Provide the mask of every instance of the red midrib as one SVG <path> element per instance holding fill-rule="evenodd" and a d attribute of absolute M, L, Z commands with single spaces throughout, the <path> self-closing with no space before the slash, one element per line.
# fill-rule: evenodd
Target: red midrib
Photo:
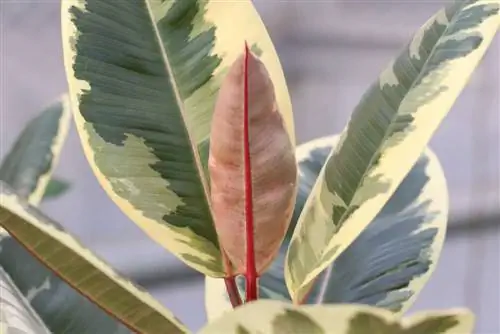
<path fill-rule="evenodd" d="M 257 299 L 257 276 L 255 259 L 254 238 L 254 231 L 252 182 L 249 142 L 249 110 L 248 73 L 249 51 L 247 43 L 245 41 L 244 72 L 244 126 L 243 130 L 244 142 L 244 178 L 245 186 L 244 191 L 245 201 L 246 255 L 246 270 L 245 274 L 246 282 L 246 302 L 252 301 Z"/>

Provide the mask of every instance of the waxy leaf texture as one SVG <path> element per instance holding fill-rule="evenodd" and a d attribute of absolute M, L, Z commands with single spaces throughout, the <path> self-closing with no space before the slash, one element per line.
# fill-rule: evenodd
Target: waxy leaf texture
<path fill-rule="evenodd" d="M 277 107 L 273 84 L 263 63 L 247 49 L 232 65 L 220 89 L 216 104 L 211 128 L 209 166 L 211 185 L 211 203 L 214 215 L 216 228 L 221 244 L 229 260 L 234 266 L 234 271 L 230 274 L 244 274 L 247 270 L 247 265 L 255 265 L 257 274 L 263 273 L 277 253 L 290 221 L 295 201 L 297 178 L 297 168 L 293 146 Z M 253 258 L 254 264 L 246 263 Z M 254 253 L 248 255 L 248 249 Z"/>

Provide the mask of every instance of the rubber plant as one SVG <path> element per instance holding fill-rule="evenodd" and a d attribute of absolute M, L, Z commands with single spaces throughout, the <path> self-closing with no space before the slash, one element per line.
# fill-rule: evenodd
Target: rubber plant
<path fill-rule="evenodd" d="M 472 333 L 473 314 L 457 309 L 421 313 L 402 319 L 436 266 L 445 236 L 448 212 L 448 196 L 445 178 L 437 157 L 426 146 L 469 79 L 500 27 L 499 2 L 490 0 L 461 0 L 450 3 L 427 21 L 364 94 L 341 135 L 323 137 L 295 147 L 292 108 L 280 62 L 268 34 L 250 0 L 142 0 L 138 1 L 66 0 L 62 2 L 63 49 L 69 92 L 57 106 L 57 116 L 46 112 L 30 124 L 5 159 L 1 170 L 0 226 L 4 228 L 0 242 L 0 281 L 6 293 L 1 295 L 0 324 L 3 333 L 189 333 L 185 325 L 147 293 L 112 269 L 36 207 L 47 187 L 69 123 L 67 115 L 72 112 L 84 152 L 101 186 L 122 211 L 154 240 L 190 267 L 206 275 L 206 306 L 209 323 L 199 333 L 412 333 Z"/>

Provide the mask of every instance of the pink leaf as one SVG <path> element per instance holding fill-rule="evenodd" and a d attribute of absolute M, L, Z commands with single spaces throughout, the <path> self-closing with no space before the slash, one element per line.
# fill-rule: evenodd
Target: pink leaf
<path fill-rule="evenodd" d="M 297 178 L 297 167 L 294 154 L 294 149 L 277 108 L 273 85 L 264 64 L 250 52 L 246 45 L 245 52 L 232 65 L 220 89 L 213 116 L 210 143 L 209 167 L 211 183 L 211 198 L 217 232 L 222 246 L 229 259 L 234 266 L 234 274 L 244 274 L 247 279 L 247 298 L 254 299 L 256 278 L 268 267 L 276 255 L 289 224 L 295 201 Z"/>

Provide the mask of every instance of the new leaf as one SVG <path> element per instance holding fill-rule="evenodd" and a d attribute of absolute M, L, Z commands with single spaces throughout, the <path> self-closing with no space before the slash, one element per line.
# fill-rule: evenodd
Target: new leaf
<path fill-rule="evenodd" d="M 127 1 L 89 0 L 63 0 L 62 19 L 64 55 L 72 105 L 81 141 L 87 158 L 101 185 L 117 205 L 154 240 L 173 253 L 190 266 L 208 275 L 219 277 L 224 276 L 221 253 L 214 226 L 213 215 L 210 205 L 207 169 L 209 132 L 216 94 L 228 68 L 240 53 L 245 40 L 262 50 L 261 60 L 265 63 L 276 88 L 277 105 L 284 118 L 289 135 L 293 138 L 293 124 L 290 101 L 280 64 L 267 32 L 250 0 L 179 0 L 171 1 L 149 0 Z"/>

